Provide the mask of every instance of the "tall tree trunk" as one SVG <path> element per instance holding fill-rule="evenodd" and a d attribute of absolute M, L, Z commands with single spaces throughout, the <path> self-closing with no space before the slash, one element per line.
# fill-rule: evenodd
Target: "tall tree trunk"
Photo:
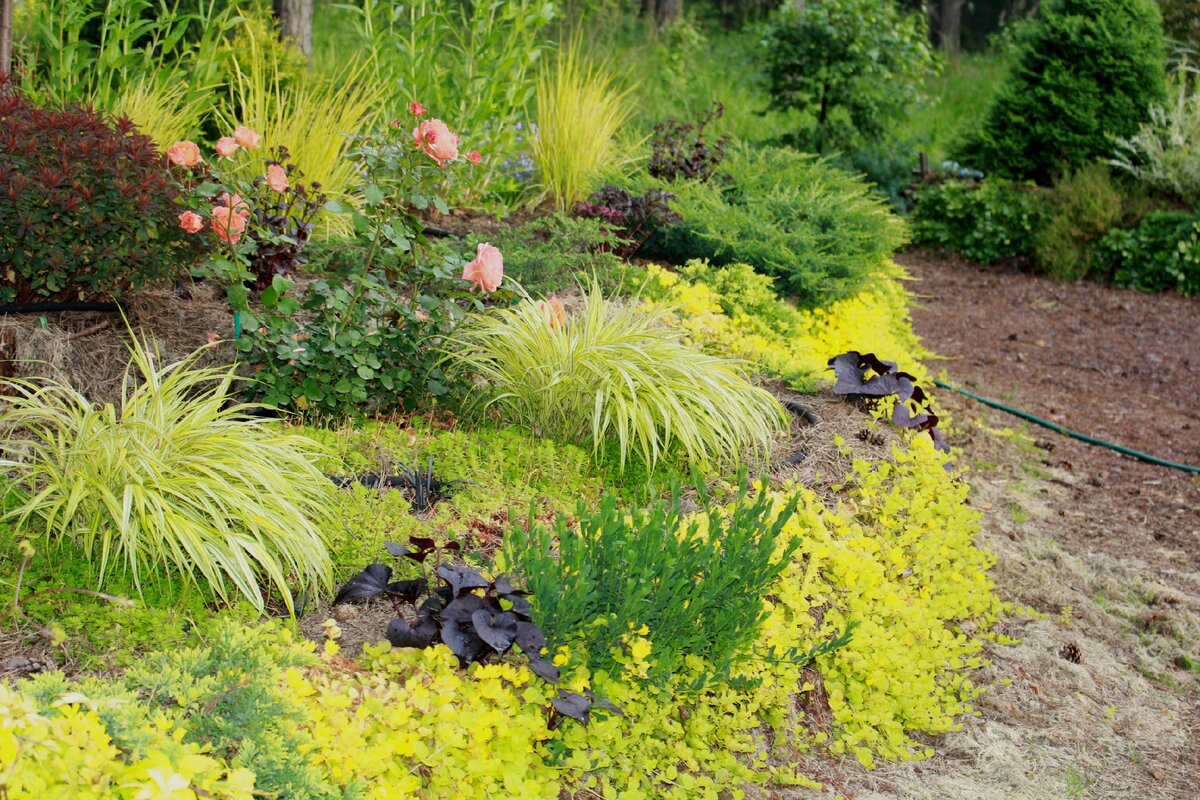
<path fill-rule="evenodd" d="M 941 49 L 947 53 L 954 53 L 959 51 L 961 42 L 962 13 L 965 0 L 940 0 L 939 27 L 939 41 Z"/>
<path fill-rule="evenodd" d="M 11 73 L 13 57 L 13 12 L 16 0 L 0 0 L 0 73 Z"/>
<path fill-rule="evenodd" d="M 312 30 L 313 0 L 274 0 L 275 13 L 279 21 L 281 39 L 291 43 L 302 51 L 306 57 L 311 57 L 312 49 Z"/>
<path fill-rule="evenodd" d="M 680 17 L 682 10 L 682 0 L 657 0 L 657 7 L 655 17 L 656 21 L 660 27 L 676 20 Z"/>

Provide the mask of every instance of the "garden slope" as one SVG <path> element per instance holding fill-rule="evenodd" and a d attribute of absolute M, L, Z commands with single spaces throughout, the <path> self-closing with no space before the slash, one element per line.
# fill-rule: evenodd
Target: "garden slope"
<path fill-rule="evenodd" d="M 987 798 L 1130 798 L 1194 800 L 1200 756 L 1200 698 L 1195 661 L 1200 622 L 1200 478 L 1143 463 L 1060 437 L 943 392 L 939 395 L 958 425 L 951 438 L 971 467 L 972 505 L 985 511 L 981 543 L 999 557 L 995 576 L 1002 597 L 1037 612 L 1008 620 L 1004 632 L 1023 641 L 994 655 L 993 677 L 1001 682 L 978 701 L 982 717 L 938 742 L 939 758 L 919 765 L 888 765 L 868 776 L 853 768 L 826 780 L 856 798 Z M 1200 365 L 1186 347 L 1200 324 L 1200 304 L 1170 295 L 1144 295 L 1091 284 L 1062 284 L 1010 271 L 910 253 L 900 259 L 919 281 L 909 285 L 921 303 L 912 316 L 927 348 L 948 358 L 929 362 L 931 369 L 946 368 L 951 381 L 1076 429 L 1174 459 L 1198 463 L 1200 438 L 1194 401 Z"/>

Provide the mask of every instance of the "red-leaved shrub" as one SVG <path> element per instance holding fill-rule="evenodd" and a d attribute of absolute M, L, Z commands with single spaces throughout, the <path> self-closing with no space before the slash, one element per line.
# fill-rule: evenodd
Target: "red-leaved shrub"
<path fill-rule="evenodd" d="M 91 109 L 77 106 L 37 108 L 0 74 L 0 303 L 113 298 L 150 280 L 175 274 L 197 258 L 204 244 L 181 229 L 178 206 L 163 156 L 129 119 L 108 119 Z"/>

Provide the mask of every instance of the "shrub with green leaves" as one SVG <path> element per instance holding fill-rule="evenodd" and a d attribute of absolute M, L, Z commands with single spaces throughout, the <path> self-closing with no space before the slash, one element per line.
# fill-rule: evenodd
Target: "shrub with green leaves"
<path fill-rule="evenodd" d="M 1134 230 L 1114 229 L 1107 234 L 1098 246 L 1097 260 L 1102 267 L 1112 274 L 1115 284 L 1148 292 L 1176 291 L 1185 296 L 1200 296 L 1200 216 L 1179 212 L 1154 212 L 1145 217 Z"/>
<path fill-rule="evenodd" d="M 958 253 L 968 260 L 986 264 L 1032 253 L 1039 233 L 1044 225 L 1047 212 L 1045 203 L 1034 186 L 990 178 L 978 185 L 963 181 L 952 181 L 924 186 L 918 190 L 910 221 L 913 241 L 933 245 Z"/>
<path fill-rule="evenodd" d="M 671 184 L 669 189 L 679 196 L 675 206 L 683 221 L 660 232 L 646 244 L 645 253 L 680 264 L 692 259 L 706 259 L 715 264 L 747 263 L 759 271 L 779 278 L 778 289 L 808 307 L 822 306 L 867 288 L 906 237 L 903 223 L 861 178 L 816 157 L 785 148 L 742 146 L 733 148 L 725 163 L 728 179 L 704 183 L 687 181 Z"/>
<path fill-rule="evenodd" d="M 1113 136 L 1132 136 L 1147 118 L 1150 105 L 1161 102 L 1164 95 L 1164 50 L 1161 17 L 1154 0 L 1053 0 L 1042 7 L 1042 15 L 1030 25 L 1021 44 L 1019 59 L 987 114 L 981 130 L 971 136 L 958 153 L 959 161 L 996 175 L 1048 184 L 1056 174 L 1111 155 Z"/>
<path fill-rule="evenodd" d="M 1047 196 L 1048 216 L 1035 241 L 1035 255 L 1039 268 L 1055 279 L 1074 280 L 1084 277 L 1091 267 L 1093 245 L 1122 217 L 1124 206 L 1120 191 L 1113 183 L 1107 167 L 1101 164 L 1093 164 L 1061 178 Z"/>
<path fill-rule="evenodd" d="M 804 113 L 808 125 L 797 133 L 797 142 L 823 152 L 831 148 L 845 148 L 849 143 L 877 140 L 919 100 L 924 82 L 936 65 L 923 14 L 906 12 L 893 0 L 823 0 L 798 10 L 786 3 L 771 22 L 765 43 L 772 107 L 780 110 L 797 109 Z"/>
<path fill-rule="evenodd" d="M 613 440 L 622 469 L 634 455 L 647 466 L 682 456 L 697 465 L 763 459 L 786 419 L 776 398 L 748 382 L 739 363 L 706 354 L 681 342 L 682 332 L 666 323 L 669 307 L 638 308 L 637 302 L 618 303 L 605 299 L 594 283 L 579 308 L 561 320 L 550 307 L 526 299 L 515 307 L 474 316 L 456 330 L 447 348 L 457 370 L 473 372 L 491 388 L 489 403 L 500 409 L 507 419 L 523 424 L 536 434 L 571 442 L 590 438 L 596 453 Z"/>
<path fill-rule="evenodd" d="M 138 588 L 143 575 L 160 571 L 206 588 L 222 599 L 230 599 L 231 588 L 260 610 L 264 607 L 263 580 L 279 593 L 291 609 L 293 581 L 301 588 L 331 586 L 330 561 L 321 527 L 333 489 L 315 464 L 320 450 L 310 440 L 288 435 L 270 423 L 248 415 L 256 406 L 228 403 L 235 369 L 199 367 L 204 348 L 176 363 L 162 366 L 151 346 L 134 338 L 120 405 L 95 405 L 69 385 L 52 381 L 9 381 L 15 395 L 7 400 L 0 437 L 0 465 L 26 493 L 7 514 L 18 529 L 53 543 L 69 540 L 97 563 L 100 583 L 111 569 L 122 569 Z"/>
<path fill-rule="evenodd" d="M 579 503 L 577 530 L 560 515 L 553 532 L 532 519 L 526 527 L 514 526 L 505 539 L 505 566 L 526 578 L 537 617 L 551 645 L 582 645 L 591 670 L 613 669 L 613 650 L 621 647 L 623 637 L 646 626 L 653 635 L 653 679 L 666 679 L 680 666 L 685 655 L 708 659 L 718 675 L 726 677 L 737 656 L 752 646 L 765 613 L 764 598 L 786 568 L 801 539 L 795 537 L 779 547 L 780 532 L 795 512 L 797 496 L 776 515 L 771 495 L 763 491 L 750 498 L 744 482 L 738 499 L 725 509 L 701 494 L 702 509 L 695 516 L 684 516 L 678 488 L 668 502 L 658 501 L 647 510 L 621 508 L 614 497 L 606 494 L 595 511 Z"/>

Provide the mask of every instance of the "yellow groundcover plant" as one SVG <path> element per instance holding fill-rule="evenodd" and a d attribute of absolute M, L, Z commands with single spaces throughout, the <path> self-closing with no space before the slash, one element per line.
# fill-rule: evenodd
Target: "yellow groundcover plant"
<path fill-rule="evenodd" d="M 368 650 L 359 664 L 341 658 L 332 639 L 320 659 L 293 659 L 274 676 L 303 752 L 337 796 L 388 798 L 517 797 L 550 799 L 579 792 L 602 798 L 743 798 L 748 786 L 813 785 L 793 767 L 800 752 L 848 753 L 870 768 L 876 759 L 921 759 L 932 754 L 913 734 L 953 730 L 980 691 L 970 679 L 1000 608 L 987 573 L 992 558 L 974 546 L 979 515 L 965 504 L 967 486 L 945 469 L 946 459 L 925 437 L 915 436 L 881 463 L 854 462 L 834 507 L 806 489 L 780 540 L 800 538 L 800 547 L 770 598 L 761 632 L 728 683 L 688 690 L 710 666 L 693 656 L 666 686 L 640 681 L 654 655 L 653 631 L 630 630 L 617 657 L 622 674 L 589 674 L 584 656 L 562 646 L 554 655 L 569 690 L 590 689 L 621 707 L 622 715 L 594 712 L 588 728 L 548 712 L 554 688 L 515 664 L 477 665 L 463 672 L 447 649 L 393 650 L 386 643 Z M 16 692 L 0 689 L 0 795 L 49 797 L 80 785 L 145 787 L 152 752 L 156 779 L 174 782 L 175 795 L 120 788 L 117 797 L 243 797 L 248 776 L 188 743 L 185 719 L 145 709 L 144 736 L 130 738 L 128 717 L 108 717 L 69 692 L 48 698 L 54 677 L 33 679 Z M 807 650 L 843 631 L 852 620 L 858 622 L 851 643 L 816 658 L 809 670 L 783 655 Z M 262 628 L 257 634 L 271 647 L 299 648 L 285 629 Z M 123 718 L 125 751 L 113 748 L 103 727 Z M 826 695 L 825 726 L 806 718 L 802 709 L 819 707 Z M 798 487 L 785 487 L 776 494 L 780 509 Z"/>
<path fill-rule="evenodd" d="M 714 355 L 746 360 L 801 391 L 810 391 L 833 374 L 827 371 L 827 359 L 853 349 L 898 362 L 901 369 L 923 379 L 928 373 L 918 359 L 927 354 L 910 328 L 908 308 L 911 298 L 901 282 L 907 275 L 894 264 L 866 289 L 825 309 L 801 310 L 779 298 L 772 287 L 773 279 L 741 263 L 718 268 L 695 260 L 676 273 L 652 264 L 647 267 L 644 295 L 652 302 L 677 308 L 675 323 L 684 330 L 689 341 Z"/>

